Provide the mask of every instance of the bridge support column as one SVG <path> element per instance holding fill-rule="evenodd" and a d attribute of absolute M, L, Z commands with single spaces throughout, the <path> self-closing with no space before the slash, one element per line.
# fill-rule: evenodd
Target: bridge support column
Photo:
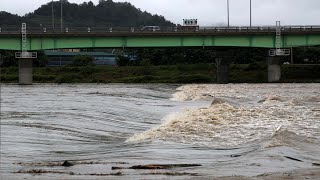
<path fill-rule="evenodd" d="M 229 68 L 232 61 L 233 50 L 228 50 L 226 51 L 218 51 L 216 52 L 216 56 L 215 60 L 217 69 L 217 83 L 225 84 L 229 82 L 229 72 L 230 68 Z"/>
<path fill-rule="evenodd" d="M 267 57 L 268 71 L 268 82 L 276 82 L 280 81 L 281 77 L 281 66 L 280 68 L 281 61 L 281 57 L 273 56 L 275 57 Z"/>
<path fill-rule="evenodd" d="M 33 69 L 32 71 L 33 60 L 31 59 L 19 59 L 19 84 L 24 85 L 31 85 L 33 80 Z"/>
<path fill-rule="evenodd" d="M 229 67 L 231 63 L 231 58 L 222 58 L 220 57 L 215 59 L 216 63 L 217 71 L 217 83 L 225 84 L 229 82 Z"/>

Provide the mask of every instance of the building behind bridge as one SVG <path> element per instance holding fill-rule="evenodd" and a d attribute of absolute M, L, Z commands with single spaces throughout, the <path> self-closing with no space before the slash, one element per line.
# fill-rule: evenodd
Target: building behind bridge
<path fill-rule="evenodd" d="M 96 65 L 116 65 L 116 55 L 111 53 L 105 52 L 83 52 L 78 49 L 75 49 L 71 50 L 64 50 L 60 51 L 50 50 L 45 51 L 45 53 L 48 58 L 48 62 L 47 66 L 62 66 L 67 65 L 72 63 L 75 56 L 89 56 L 93 58 L 94 59 L 93 63 Z"/>

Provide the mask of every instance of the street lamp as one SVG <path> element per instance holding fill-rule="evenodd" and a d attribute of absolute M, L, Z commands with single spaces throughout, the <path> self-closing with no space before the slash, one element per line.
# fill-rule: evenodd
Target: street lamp
<path fill-rule="evenodd" d="M 229 10 L 229 0 L 227 0 L 227 11 L 228 25 L 228 29 L 230 25 L 230 21 Z"/>

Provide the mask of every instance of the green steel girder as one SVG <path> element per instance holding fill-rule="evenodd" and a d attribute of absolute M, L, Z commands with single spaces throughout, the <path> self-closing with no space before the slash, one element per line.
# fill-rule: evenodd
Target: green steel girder
<path fill-rule="evenodd" d="M 148 47 L 214 47 L 252 47 L 271 48 L 275 48 L 275 35 L 270 33 L 264 34 L 248 34 L 230 35 L 226 34 L 214 35 L 210 34 L 186 35 L 181 34 L 173 35 L 161 35 L 155 34 L 143 36 L 128 36 L 124 35 L 114 36 L 98 35 L 100 34 L 72 35 L 67 36 L 61 35 L 48 35 L 42 34 L 41 36 L 32 35 L 28 36 L 28 50 L 32 51 L 37 50 L 57 49 L 78 48 L 120 48 L 127 47 L 125 48 Z M 320 45 L 320 34 L 318 33 L 313 34 L 308 33 L 304 34 L 286 34 L 282 35 L 282 44 L 283 48 L 297 47 L 302 46 L 316 46 Z M 21 50 L 21 38 L 18 34 L 14 35 L 0 35 L 0 50 Z"/>

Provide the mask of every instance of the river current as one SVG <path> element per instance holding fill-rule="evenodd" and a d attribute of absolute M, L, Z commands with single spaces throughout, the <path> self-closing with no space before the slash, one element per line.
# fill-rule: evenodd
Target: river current
<path fill-rule="evenodd" d="M 248 177 L 271 173 L 314 168 L 318 168 L 320 164 L 320 84 L 238 84 L 216 85 L 186 85 L 150 84 L 139 85 L 131 84 L 37 84 L 30 86 L 24 86 L 1 84 L 1 160 L 0 175 L 1 179 L 162 179 L 183 179 L 240 176 Z M 134 169 L 129 167 L 151 164 L 174 165 L 178 167 L 166 169 Z M 61 166 L 66 160 L 74 166 Z"/>

